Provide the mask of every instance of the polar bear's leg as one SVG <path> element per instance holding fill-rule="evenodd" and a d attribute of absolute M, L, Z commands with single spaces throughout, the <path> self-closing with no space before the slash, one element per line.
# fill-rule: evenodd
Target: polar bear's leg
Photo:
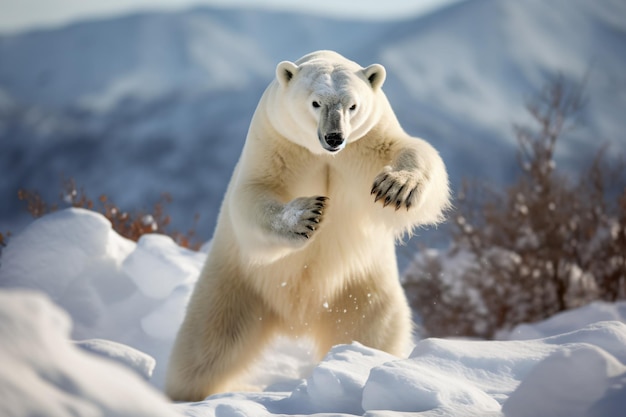
<path fill-rule="evenodd" d="M 317 328 L 316 336 L 318 349 L 323 356 L 332 346 L 356 341 L 364 345 L 384 351 L 397 356 L 407 356 L 412 336 L 412 321 L 411 312 L 402 288 L 399 282 L 390 284 L 388 279 L 382 279 L 378 282 L 386 282 L 385 286 L 358 286 L 348 287 L 323 316 Z M 369 282 L 377 282 L 372 279 L 368 279 Z"/>
<path fill-rule="evenodd" d="M 238 374 L 243 371 L 260 351 L 273 333 L 275 320 L 273 315 L 265 310 L 261 299 L 235 277 L 222 281 L 201 279 L 190 301 L 186 317 L 177 337 L 170 359 L 166 383 L 166 393 L 171 399 L 179 401 L 199 401 L 212 394 L 229 389 L 229 385 Z"/>

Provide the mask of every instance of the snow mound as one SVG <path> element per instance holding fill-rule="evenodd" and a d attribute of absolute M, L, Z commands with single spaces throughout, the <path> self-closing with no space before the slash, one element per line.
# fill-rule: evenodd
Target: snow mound
<path fill-rule="evenodd" d="M 291 392 L 231 393 L 211 396 L 200 404 L 180 404 L 180 409 L 188 415 L 216 416 L 314 414 L 319 415 L 384 415 L 411 413 L 416 416 L 570 416 L 616 416 L 623 412 L 626 401 L 626 365 L 617 358 L 625 356 L 626 324 L 614 321 L 596 323 L 574 332 L 555 337 L 525 341 L 474 341 L 427 339 L 419 342 L 408 359 L 400 359 L 356 343 L 334 347 L 301 385 Z"/>
<path fill-rule="evenodd" d="M 359 415 L 363 413 L 362 399 L 364 387 L 369 377 L 370 369 L 396 358 L 392 355 L 366 347 L 356 342 L 351 345 L 341 345 L 333 348 L 319 365 L 313 369 L 311 374 L 284 402 L 282 412 L 304 410 L 311 414 L 329 412 Z"/>
<path fill-rule="evenodd" d="M 198 275 L 198 271 L 202 264 L 202 259 L 197 259 L 197 263 L 191 263 L 187 260 L 189 256 L 188 251 L 175 245 L 169 236 L 154 234 L 142 235 L 135 250 L 124 260 L 123 265 L 124 270 L 133 280 L 141 292 L 153 298 L 163 299 L 170 295 L 176 287 L 194 282 Z M 161 267 L 150 274 L 146 274 L 146 265 L 152 265 L 159 262 Z"/>
<path fill-rule="evenodd" d="M 0 350 L 0 414 L 7 417 L 20 416 L 43 416 L 52 417 L 89 416 L 126 417 L 130 416 L 169 417 L 179 415 L 160 393 L 149 386 L 133 372 L 115 363 L 87 353 L 70 343 L 68 339 L 71 323 L 67 314 L 54 305 L 42 293 L 23 291 L 0 291 L 0 339 L 2 343 Z"/>
<path fill-rule="evenodd" d="M 118 362 L 123 365 L 130 367 L 147 380 L 151 378 L 156 362 L 154 358 L 129 346 L 107 340 L 99 339 L 92 339 L 78 342 L 74 344 L 86 351 Z"/>
<path fill-rule="evenodd" d="M 289 415 L 348 416 L 398 416 L 410 413 L 414 416 L 570 416 L 621 416 L 626 406 L 626 303 L 596 303 L 555 316 L 545 322 L 520 326 L 507 336 L 520 339 L 492 341 L 429 339 L 419 340 L 408 358 L 401 358 L 358 344 L 335 346 L 318 365 L 314 363 L 307 344 L 279 339 L 262 354 L 254 369 L 240 382 L 253 391 L 218 394 L 200 402 L 170 405 L 145 379 L 158 388 L 162 387 L 169 352 L 205 255 L 180 248 L 168 237 L 152 235 L 134 243 L 117 235 L 104 217 L 82 209 L 70 209 L 40 218 L 9 242 L 0 262 L 0 416 L 176 415 L 221 417 Z M 88 339 L 71 343 L 69 339 Z"/>
<path fill-rule="evenodd" d="M 622 414 L 626 406 L 626 367 L 607 352 L 593 345 L 580 344 L 565 350 L 557 351 L 545 359 L 532 370 L 502 407 L 507 417 L 533 417 L 544 415 L 553 417 L 602 416 L 617 415 L 619 409 Z M 600 414 L 592 411 L 605 407 L 606 402 L 617 392 L 622 392 L 621 405 L 615 403 L 613 410 L 606 410 Z M 621 382 L 616 383 L 616 378 L 621 378 Z"/>
<path fill-rule="evenodd" d="M 540 323 L 528 324 L 522 324 L 515 327 L 510 333 L 505 335 L 507 339 L 525 340 L 550 336 L 579 329 L 586 325 L 601 321 L 609 321 L 613 320 L 626 322 L 626 302 L 612 303 L 597 301 L 575 310 L 570 310 L 559 313 Z"/>
<path fill-rule="evenodd" d="M 158 387 L 163 387 L 166 362 L 178 328 L 183 319 L 187 301 L 206 255 L 178 247 L 169 237 L 158 235 L 145 235 L 136 243 L 122 237 L 112 230 L 110 222 L 101 215 L 88 210 L 72 208 L 51 214 L 34 221 L 20 234 L 12 238 L 3 255 L 0 270 L 0 286 L 36 289 L 45 292 L 57 304 L 69 313 L 75 323 L 71 336 L 75 339 L 107 339 L 130 346 L 145 352 L 156 359 L 152 383 Z"/>
<path fill-rule="evenodd" d="M 113 232 L 110 223 L 102 216 L 86 210 L 72 209 L 55 213 L 34 222 L 19 235 L 13 238 L 3 257 L 0 281 L 3 286 L 16 286 L 37 289 L 47 293 L 52 299 L 72 315 L 79 334 L 82 327 L 94 327 L 105 313 L 105 298 L 116 298 L 117 283 L 124 285 L 126 280 L 120 277 L 119 259 L 130 253 L 134 244 Z M 110 281 L 100 297 L 91 283 Z"/>

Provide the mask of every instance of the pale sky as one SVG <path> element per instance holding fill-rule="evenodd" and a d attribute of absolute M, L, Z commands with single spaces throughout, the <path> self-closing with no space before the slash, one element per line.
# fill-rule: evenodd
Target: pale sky
<path fill-rule="evenodd" d="M 0 0 L 0 33 L 8 33 L 37 28 L 59 26 L 79 20 L 120 15 L 133 11 L 152 10 L 178 10 L 197 5 L 209 5 L 225 7 L 241 7 L 252 6 L 269 9 L 288 10 L 314 13 L 320 15 L 369 19 L 390 19 L 414 16 L 431 10 L 441 5 L 459 0 Z"/>

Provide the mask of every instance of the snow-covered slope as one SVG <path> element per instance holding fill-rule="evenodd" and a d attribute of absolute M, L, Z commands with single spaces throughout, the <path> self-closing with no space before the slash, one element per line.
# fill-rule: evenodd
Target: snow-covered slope
<path fill-rule="evenodd" d="M 170 404 L 152 387 L 162 387 L 167 358 L 191 290 L 197 278 L 203 255 L 181 249 L 165 236 L 147 236 L 136 244 L 118 236 L 102 216 L 82 209 L 71 209 L 40 218 L 11 240 L 0 262 L 0 414 L 7 417 L 46 416 L 221 416 L 321 415 L 413 416 L 600 417 L 621 417 L 626 406 L 626 303 L 598 303 L 558 315 L 548 321 L 513 330 L 510 337 L 528 340 L 479 341 L 432 339 L 418 340 L 409 358 L 398 358 L 356 343 L 334 347 L 319 365 L 312 361 L 307 342 L 276 341 L 241 383 L 256 391 L 219 394 L 197 403 Z M 143 380 L 153 372 L 151 386 Z M 135 349 L 151 354 L 155 362 Z M 72 344 L 68 338 L 87 340 Z"/>
<path fill-rule="evenodd" d="M 621 92 L 626 81 L 623 70 L 626 65 L 626 22 L 616 16 L 626 16 L 626 4 L 618 0 L 584 1 L 552 1 L 496 2 L 479 0 L 464 2 L 414 22 L 407 22 L 398 29 L 400 35 L 389 39 L 381 50 L 380 59 L 398 79 L 400 86 L 393 85 L 392 95 L 401 108 L 409 107 L 412 102 L 420 106 L 406 122 L 407 127 L 419 132 L 422 126 L 433 130 L 432 134 L 449 155 L 448 161 L 470 168 L 461 174 L 503 175 L 512 160 L 507 156 L 493 158 L 483 172 L 477 171 L 474 164 L 465 165 L 463 161 L 470 155 L 478 160 L 485 148 L 495 148 L 497 154 L 503 151 L 502 142 L 512 143 L 511 123 L 525 121 L 524 103 L 545 83 L 559 74 L 572 81 L 586 81 L 587 111 L 581 119 L 581 130 L 571 143 L 563 143 L 560 151 L 563 162 L 576 163 L 581 162 L 581 150 L 604 141 L 615 141 L 619 150 L 626 150 L 621 116 L 626 108 L 626 102 Z M 451 129 L 443 135 L 442 125 Z"/>
<path fill-rule="evenodd" d="M 0 349 L 0 359 L 3 365 L 0 371 L 0 414 L 7 417 L 30 416 L 64 417 L 69 416 L 91 416 L 100 415 L 114 417 L 144 416 L 149 417 L 173 417 L 179 415 L 166 401 L 163 395 L 149 386 L 130 369 L 112 361 L 86 352 L 71 343 L 68 338 L 72 321 L 66 313 L 50 302 L 49 298 L 40 293 L 24 291 L 0 291 L 0 335 L 2 342 Z M 133 349 L 117 348 L 128 354 Z M 100 343 L 104 346 L 113 347 L 107 343 Z"/>
<path fill-rule="evenodd" d="M 582 121 L 588 127 L 561 148 L 561 162 L 575 170 L 601 141 L 614 141 L 613 151 L 624 151 L 625 97 L 626 31 L 626 8 L 620 0 L 585 1 L 579 0 L 500 2 L 473 0 L 454 5 L 427 16 L 395 22 L 379 23 L 344 21 L 284 13 L 199 8 L 184 12 L 143 14 L 107 20 L 80 23 L 63 28 L 0 37 L 0 207 L 0 229 L 19 229 L 21 204 L 15 198 L 18 187 L 38 189 L 48 198 L 56 197 L 61 175 L 72 176 L 95 197 L 104 192 L 125 208 L 149 207 L 164 190 L 174 195 L 173 218 L 177 228 L 190 227 L 194 213 L 201 213 L 200 234 L 210 237 L 221 199 L 244 140 L 250 118 L 264 87 L 272 79 L 275 63 L 321 48 L 333 49 L 365 65 L 378 61 L 389 69 L 385 89 L 402 123 L 410 133 L 428 138 L 443 154 L 455 186 L 463 177 L 477 176 L 505 182 L 512 170 L 510 123 L 523 118 L 522 103 L 551 76 L 560 72 L 572 80 L 587 76 L 588 107 Z"/>
<path fill-rule="evenodd" d="M 153 377 L 157 386 L 162 386 L 164 367 L 171 343 L 182 320 L 185 306 L 204 259 L 204 254 L 178 248 L 171 239 L 161 235 L 147 235 L 137 244 L 117 235 L 105 218 L 93 212 L 82 210 L 68 210 L 53 214 L 33 223 L 21 234 L 12 239 L 2 256 L 0 270 L 0 282 L 3 287 L 24 287 L 43 291 L 73 317 L 72 338 L 79 339 L 104 338 L 130 345 L 155 357 L 157 362 Z"/>

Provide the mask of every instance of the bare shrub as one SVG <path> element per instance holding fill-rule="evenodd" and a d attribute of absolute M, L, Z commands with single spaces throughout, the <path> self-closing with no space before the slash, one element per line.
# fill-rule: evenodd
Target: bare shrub
<path fill-rule="evenodd" d="M 513 184 L 500 191 L 489 186 L 466 182 L 458 196 L 451 231 L 453 244 L 447 252 L 424 254 L 417 258 L 405 277 L 406 288 L 414 308 L 418 311 L 428 334 L 437 336 L 458 335 L 491 338 L 499 329 L 508 329 L 519 323 L 542 320 L 560 311 L 576 307 L 596 299 L 613 300 L 626 298 L 626 193 L 623 164 L 611 165 L 603 147 L 589 166 L 581 171 L 579 178 L 573 179 L 558 171 L 554 159 L 556 146 L 564 134 L 576 126 L 576 118 L 584 104 L 581 86 L 572 85 L 559 76 L 544 88 L 526 107 L 533 120 L 533 126 L 514 126 L 520 175 Z"/>
<path fill-rule="evenodd" d="M 170 229 L 171 218 L 167 212 L 166 206 L 172 202 L 172 198 L 168 193 L 163 193 L 160 198 L 149 211 L 143 210 L 128 211 L 120 209 L 107 195 L 102 195 L 96 200 L 91 199 L 82 187 L 78 187 L 72 178 L 62 180 L 62 191 L 57 202 L 47 203 L 37 191 L 19 190 L 18 195 L 19 200 L 24 201 L 26 205 L 26 209 L 33 217 L 37 218 L 65 207 L 72 207 L 83 208 L 95 211 L 105 216 L 111 223 L 114 230 L 119 234 L 129 239 L 136 241 L 143 235 L 149 233 L 161 233 L 169 236 L 181 246 L 195 250 L 199 249 L 202 243 L 197 237 L 195 227 L 184 233 Z M 197 214 L 194 219 L 194 225 L 198 220 Z M 0 246 L 3 242 L 1 234 L 0 236 Z"/>

